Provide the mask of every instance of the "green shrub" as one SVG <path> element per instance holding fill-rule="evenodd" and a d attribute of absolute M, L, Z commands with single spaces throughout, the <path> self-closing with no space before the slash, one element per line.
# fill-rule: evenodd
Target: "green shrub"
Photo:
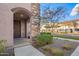
<path fill-rule="evenodd" d="M 73 48 L 73 45 L 71 44 L 64 44 L 62 48 L 68 50 L 69 50 Z"/>
<path fill-rule="evenodd" d="M 41 34 L 36 36 L 36 41 L 38 46 L 41 46 L 52 43 L 52 39 L 53 39 L 52 35 L 48 33 L 39 33 Z"/>
<path fill-rule="evenodd" d="M 53 55 L 58 56 L 63 56 L 64 55 L 64 51 L 60 50 L 62 49 L 56 48 L 51 48 L 51 51 L 50 51 Z"/>
<path fill-rule="evenodd" d="M 0 53 L 3 53 L 5 50 L 5 41 L 4 40 L 0 40 Z"/>

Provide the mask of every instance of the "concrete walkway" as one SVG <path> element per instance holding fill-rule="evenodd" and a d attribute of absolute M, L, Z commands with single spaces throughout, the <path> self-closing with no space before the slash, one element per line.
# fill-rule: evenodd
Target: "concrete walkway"
<path fill-rule="evenodd" d="M 79 45 L 71 55 L 72 56 L 79 56 Z"/>
<path fill-rule="evenodd" d="M 70 41 L 77 42 L 79 43 L 79 40 L 68 39 L 66 38 L 54 37 L 54 39 L 66 40 Z"/>
<path fill-rule="evenodd" d="M 27 45 L 29 46 L 17 47 L 19 48 L 14 48 L 15 56 L 44 56 L 44 54 L 39 51 L 31 45 Z"/>

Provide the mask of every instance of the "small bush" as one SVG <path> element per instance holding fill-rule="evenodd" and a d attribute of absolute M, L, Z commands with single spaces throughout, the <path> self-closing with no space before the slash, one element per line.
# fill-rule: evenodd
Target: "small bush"
<path fill-rule="evenodd" d="M 5 41 L 4 40 L 0 40 L 0 53 L 3 53 L 5 50 Z"/>
<path fill-rule="evenodd" d="M 51 34 L 47 33 L 39 33 L 41 34 L 36 36 L 36 41 L 38 46 L 44 46 L 44 45 L 52 43 L 53 38 Z"/>
<path fill-rule="evenodd" d="M 64 54 L 64 53 L 61 49 L 57 48 L 52 48 L 51 51 L 52 54 L 56 56 L 63 56 Z"/>
<path fill-rule="evenodd" d="M 68 50 L 69 50 L 73 48 L 73 45 L 71 44 L 64 44 L 62 48 Z"/>

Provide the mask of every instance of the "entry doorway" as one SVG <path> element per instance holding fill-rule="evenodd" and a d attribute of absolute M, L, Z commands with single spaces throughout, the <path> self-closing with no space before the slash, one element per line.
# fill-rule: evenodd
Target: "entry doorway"
<path fill-rule="evenodd" d="M 14 20 L 14 38 L 21 38 L 21 21 L 19 20 Z"/>
<path fill-rule="evenodd" d="M 14 20 L 14 38 L 26 38 L 27 36 L 27 21 L 25 20 Z"/>
<path fill-rule="evenodd" d="M 23 11 L 21 10 L 14 13 L 14 38 L 26 38 L 27 36 L 27 23 L 29 19 L 29 16 Z"/>
<path fill-rule="evenodd" d="M 12 9 L 13 15 L 13 33 L 14 37 L 13 35 L 14 39 L 14 44 L 19 44 L 28 40 L 29 39 L 30 39 L 30 34 L 31 30 L 30 32 L 31 29 L 30 24 L 30 19 L 31 15 L 32 15 L 30 11 L 24 8 L 20 7 L 17 7 Z M 29 37 L 29 38 L 28 38 L 28 37 Z"/>

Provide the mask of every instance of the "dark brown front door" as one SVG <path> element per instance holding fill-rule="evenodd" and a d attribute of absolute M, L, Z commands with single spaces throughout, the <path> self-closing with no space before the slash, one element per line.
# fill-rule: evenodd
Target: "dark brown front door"
<path fill-rule="evenodd" d="M 14 38 L 20 38 L 21 36 L 21 21 L 19 20 L 14 20 Z"/>

